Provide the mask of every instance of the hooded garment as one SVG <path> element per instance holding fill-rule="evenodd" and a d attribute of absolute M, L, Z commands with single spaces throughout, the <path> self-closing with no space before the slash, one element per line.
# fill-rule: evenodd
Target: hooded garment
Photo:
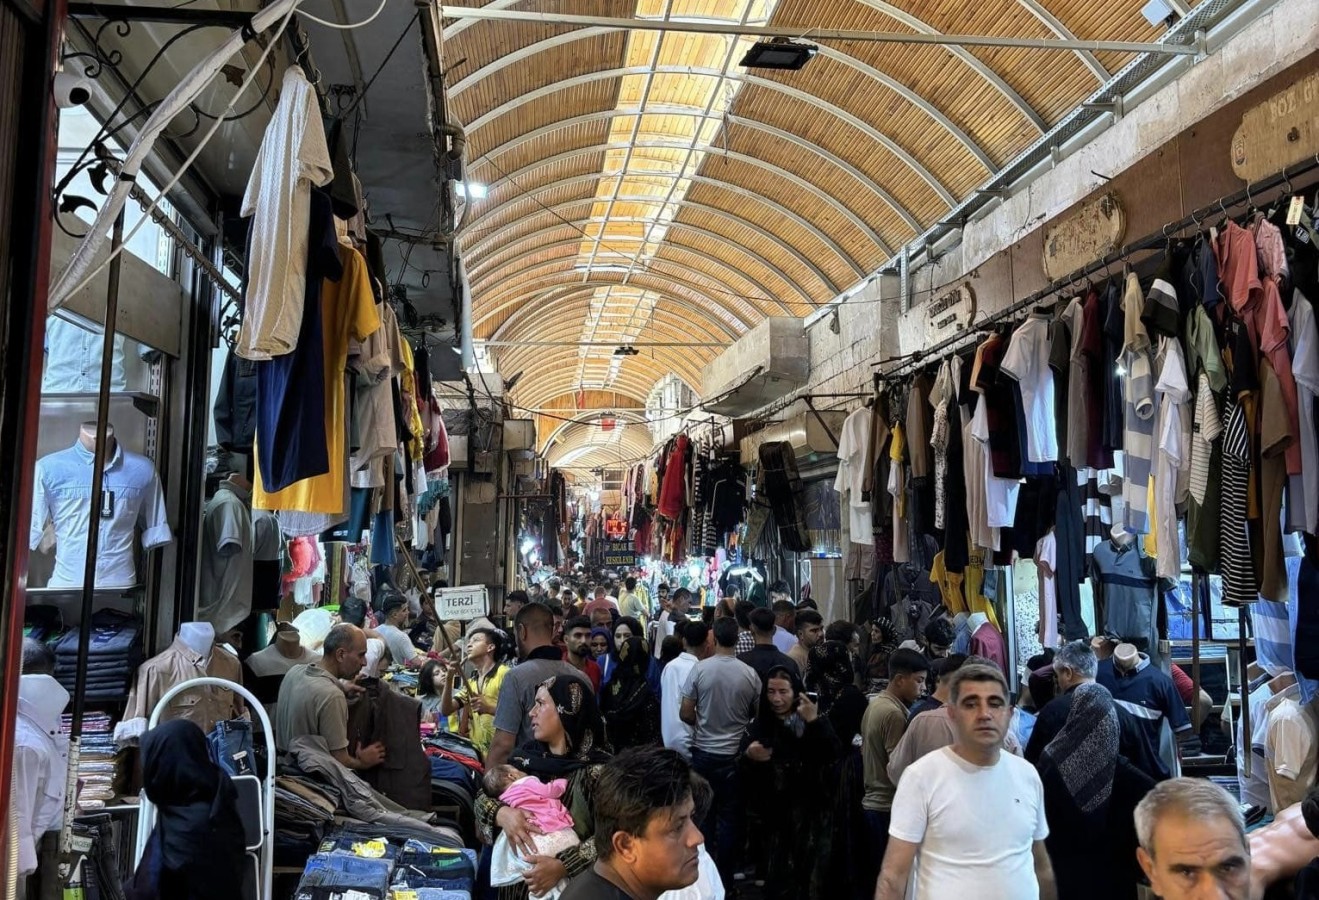
<path fill-rule="evenodd" d="M 12 804 L 16 814 L 19 834 L 19 875 L 26 876 L 37 869 L 37 845 L 42 835 L 61 826 L 64 806 L 68 759 L 68 740 L 60 731 L 61 714 L 69 701 L 69 693 L 51 675 L 22 675 L 20 680 L 13 769 L 14 793 Z"/>
<path fill-rule="evenodd" d="M 144 734 L 141 741 L 143 787 L 147 797 L 157 808 L 158 818 L 144 855 L 127 893 L 131 900 L 229 900 L 242 895 L 245 848 L 244 830 L 237 811 L 237 793 L 230 778 L 211 761 L 205 736 L 197 725 L 183 719 L 162 724 Z"/>

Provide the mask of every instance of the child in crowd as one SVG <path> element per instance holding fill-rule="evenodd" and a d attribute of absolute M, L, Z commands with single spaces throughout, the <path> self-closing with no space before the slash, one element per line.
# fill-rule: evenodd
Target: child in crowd
<path fill-rule="evenodd" d="M 573 830 L 573 820 L 562 800 L 567 787 L 567 781 L 559 778 L 546 784 L 533 776 L 525 775 L 514 766 L 505 764 L 493 767 L 486 772 L 483 783 L 486 794 L 499 799 L 504 803 L 525 813 L 543 833 L 534 836 L 538 854 L 553 856 L 581 842 Z M 494 844 L 491 865 L 491 884 L 496 887 L 518 882 L 533 866 L 521 858 L 511 845 L 506 834 L 501 833 Z M 545 894 L 531 894 L 531 900 L 555 900 L 567 885 L 566 879 Z"/>

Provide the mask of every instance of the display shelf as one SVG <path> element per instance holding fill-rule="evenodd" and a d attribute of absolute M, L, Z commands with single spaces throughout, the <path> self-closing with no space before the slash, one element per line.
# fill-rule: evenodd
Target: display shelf
<path fill-rule="evenodd" d="M 28 587 L 24 590 L 28 599 L 43 599 L 48 600 L 66 597 L 76 597 L 80 600 L 83 592 L 83 587 Z M 93 599 L 132 598 L 144 589 L 144 584 L 110 588 L 93 588 Z"/>
<path fill-rule="evenodd" d="M 159 399 L 152 394 L 138 391 L 116 391 L 109 394 L 111 405 L 130 404 L 147 416 L 155 416 L 159 408 Z M 42 393 L 42 406 L 52 405 L 75 406 L 93 405 L 99 401 L 99 394 L 95 392 L 71 392 Z"/>

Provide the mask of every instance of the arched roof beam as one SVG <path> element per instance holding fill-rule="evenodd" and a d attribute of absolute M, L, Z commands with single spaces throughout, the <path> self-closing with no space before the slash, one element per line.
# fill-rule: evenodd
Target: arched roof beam
<path fill-rule="evenodd" d="M 632 284 L 639 289 L 649 291 L 716 324 L 721 332 L 733 342 L 750 327 L 746 321 L 736 317 L 743 332 L 738 332 L 725 320 L 713 314 L 711 310 L 692 300 L 662 289 L 638 284 Z M 586 282 L 552 285 L 522 294 L 512 299 L 500 303 L 492 309 L 483 311 L 474 321 L 474 328 L 508 308 L 521 303 L 529 303 L 559 289 L 570 288 L 619 287 L 621 282 L 598 280 L 591 280 Z M 510 290 L 516 290 L 564 273 L 548 273 L 528 281 L 526 285 L 516 285 Z M 533 311 L 527 305 L 510 315 L 509 322 L 524 312 Z M 556 302 L 563 298 L 555 295 L 548 302 Z M 724 307 L 719 307 L 725 312 L 730 312 Z M 499 296 L 493 292 L 489 296 Z"/>
<path fill-rule="evenodd" d="M 1027 118 L 1042 135 L 1047 129 L 1047 125 L 1037 111 L 1028 103 L 991 67 L 972 54 L 964 47 L 954 45 L 944 47 L 995 88 Z M 942 33 L 920 18 L 883 0 L 854 0 L 887 15 L 921 34 L 938 35 Z M 443 28 L 443 40 L 449 41 L 478 21 L 474 19 L 461 19 Z M 491 9 L 505 9 L 516 5 L 522 0 L 490 0 L 484 7 Z"/>
<path fill-rule="evenodd" d="M 984 165 L 991 174 L 997 170 L 987 153 L 944 113 L 921 95 L 889 75 L 837 48 L 827 45 L 818 45 L 818 55 L 846 65 L 898 94 L 930 116 Z M 448 95 L 451 99 L 490 76 L 540 53 L 582 40 L 627 30 L 610 27 L 589 27 L 559 34 L 500 57 L 465 77 L 449 88 Z M 1020 0 L 1033 4 L 1035 0 Z M 690 21 L 696 17 L 683 17 Z"/>
<path fill-rule="evenodd" d="M 469 281 L 474 285 L 481 279 L 551 249 L 575 245 L 580 246 L 583 239 L 579 234 L 573 237 L 538 246 L 517 256 L 499 263 L 493 268 L 479 276 L 469 275 Z M 717 266 L 750 283 L 759 286 L 759 281 L 732 264 L 696 248 L 676 243 L 666 243 L 664 247 L 670 247 L 682 252 L 690 253 L 711 264 Z M 711 280 L 733 296 L 750 298 L 754 295 L 740 292 L 731 284 L 721 278 L 699 269 L 684 265 L 679 261 L 656 256 L 649 261 L 648 267 L 658 262 L 674 265 L 685 271 Z M 763 301 L 777 304 L 784 313 L 790 316 L 794 314 L 785 302 L 773 297 L 765 297 Z M 572 257 L 564 256 L 553 259 L 567 259 Z M 808 301 L 809 305 L 813 308 L 817 305 Z"/>
<path fill-rule="evenodd" d="M 528 385 L 529 391 L 533 386 L 547 391 L 546 386 L 556 382 L 569 384 L 574 387 L 580 387 L 579 376 L 581 357 L 575 348 L 560 348 L 551 352 L 509 354 L 500 358 L 508 360 L 508 369 L 524 368 L 534 361 L 541 373 L 541 377 Z M 700 379 L 703 361 L 699 361 L 693 356 L 671 351 L 663 355 L 626 357 L 620 367 L 619 374 L 642 375 L 649 379 L 657 380 L 667 373 L 675 372 L 685 379 Z M 607 365 L 612 357 L 597 356 L 589 358 L 592 363 Z M 569 362 L 574 364 L 570 369 Z"/>
<path fill-rule="evenodd" d="M 714 352 L 729 347 L 729 340 L 703 340 L 698 328 L 683 311 L 670 308 L 660 303 L 644 327 L 644 335 L 629 341 L 619 342 L 597 337 L 592 343 L 600 346 L 630 343 L 639 347 L 643 346 L 659 351 L 671 344 L 673 349 L 688 350 L 702 349 Z M 502 325 L 485 341 L 486 345 L 498 348 L 502 351 L 530 347 L 572 346 L 579 347 L 585 342 L 566 339 L 561 341 L 537 339 L 539 335 L 560 334 L 560 326 L 572 325 L 580 313 L 569 307 L 562 307 L 549 314 L 543 313 L 534 320 L 520 319 L 515 322 L 516 332 L 508 332 Z"/>
<path fill-rule="evenodd" d="M 708 151 L 722 158 L 732 159 L 767 171 L 790 182 L 795 186 L 824 200 L 837 210 L 890 257 L 894 254 L 892 248 L 854 212 L 840 200 L 794 173 L 767 161 L 735 151 L 720 149 Z M 617 148 L 609 144 L 597 144 L 589 147 L 578 148 L 543 159 L 488 185 L 487 191 L 492 192 L 506 183 L 517 184 L 520 178 L 537 169 L 582 156 L 590 155 Z M 633 142 L 632 146 L 637 148 L 688 150 L 691 142 L 673 141 L 643 140 Z M 900 216 L 906 212 L 886 191 L 882 197 Z M 628 174 L 649 178 L 655 176 L 648 172 L 636 171 L 629 173 L 609 174 L 605 177 L 623 177 Z"/>
<path fill-rule="evenodd" d="M 700 184 L 708 184 L 762 204 L 778 215 L 793 221 L 815 237 L 852 268 L 858 277 L 864 277 L 866 271 L 831 238 L 798 213 L 769 198 L 738 185 L 701 175 L 659 174 L 651 177 L 656 179 L 681 178 Z M 577 184 L 597 181 L 608 176 L 603 173 L 588 173 L 551 182 L 529 189 L 523 188 L 521 194 L 488 211 L 482 212 L 465 229 L 474 233 L 482 222 L 497 217 L 516 205 L 546 191 Z"/>
<path fill-rule="evenodd" d="M 944 185 L 916 158 L 892 139 L 855 114 L 791 85 L 748 74 L 740 75 L 725 73 L 720 69 L 686 66 L 632 66 L 591 72 L 553 82 L 519 96 L 487 112 L 466 126 L 469 139 L 483 126 L 528 104 L 536 102 L 559 92 L 598 81 L 634 75 L 659 74 L 676 74 L 707 77 L 750 84 L 791 97 L 825 112 L 857 129 L 885 148 L 916 173 L 951 208 L 957 201 Z"/>
<path fill-rule="evenodd" d="M 1047 131 L 1048 125 L 1039 113 L 996 71 L 969 51 L 966 47 L 955 45 L 941 45 L 948 52 L 959 59 L 988 82 L 1025 115 L 1042 135 Z M 855 0 L 900 22 L 919 34 L 940 35 L 940 31 L 918 17 L 884 0 Z M 516 0 L 506 3 L 511 6 Z"/>
<path fill-rule="evenodd" d="M 647 268 L 659 263 L 671 265 L 687 273 L 710 280 L 723 289 L 730 296 L 777 304 L 784 313 L 790 316 L 795 315 L 787 304 L 774 297 L 757 298 L 752 295 L 738 291 L 732 284 L 717 276 L 674 260 L 656 256 L 649 260 Z M 542 245 L 503 262 L 479 276 L 469 275 L 469 281 L 474 287 L 483 279 L 525 260 L 551 249 L 570 246 L 580 246 L 583 239 L 579 236 Z M 675 243 L 668 243 L 664 246 L 691 253 L 701 259 L 755 285 L 759 284 L 756 280 L 730 263 L 698 249 Z M 564 260 L 574 258 L 569 256 L 551 258 L 555 260 Z"/>
<path fill-rule="evenodd" d="M 706 205 L 685 198 L 680 202 L 671 205 L 692 209 L 700 213 L 711 215 L 753 232 L 775 244 L 780 249 L 814 274 L 831 294 L 837 295 L 840 289 L 821 269 L 797 248 L 778 237 L 735 215 L 719 208 Z M 551 215 L 557 218 L 561 226 L 566 218 L 563 214 L 575 207 L 585 204 L 595 205 L 597 198 L 593 196 L 564 202 L 548 207 L 541 207 L 528 218 L 532 219 L 544 215 Z M 470 259 L 484 254 L 486 246 L 502 236 L 500 231 L 494 231 L 470 247 L 463 247 L 466 258 Z M 717 234 L 718 239 L 728 241 L 734 239 L 722 234 Z M 651 217 L 634 219 L 639 222 L 651 222 Z M 581 225 L 590 221 L 590 216 L 580 220 Z"/>
<path fill-rule="evenodd" d="M 560 422 L 545 440 L 542 445 L 541 453 L 546 455 L 565 430 L 575 425 L 589 424 L 601 418 L 606 417 L 606 413 L 600 412 L 583 413 L 580 417 L 574 417 L 572 421 Z M 627 425 L 644 427 L 648 424 L 644 416 L 639 420 L 628 421 L 622 424 L 626 427 Z M 619 414 L 613 417 L 622 420 L 624 410 L 618 410 Z M 629 410 L 626 412 L 638 412 L 638 410 Z M 644 410 L 639 411 L 644 414 Z"/>
<path fill-rule="evenodd" d="M 819 156 L 857 180 L 891 206 L 913 230 L 919 232 L 923 226 L 890 193 L 857 167 L 826 149 L 779 128 L 756 120 L 727 114 L 720 116 L 708 116 L 690 107 L 649 104 L 647 114 L 687 117 L 701 119 L 714 119 L 756 130 L 783 140 L 798 148 Z M 486 153 L 480 158 L 469 163 L 473 172 L 481 165 L 524 144 L 561 129 L 597 121 L 643 114 L 639 109 L 610 109 L 562 119 L 522 135 Z M 535 167 L 535 164 L 492 182 L 492 187 L 507 178 L 516 178 L 521 173 Z M 715 154 L 721 151 L 709 150 Z"/>
<path fill-rule="evenodd" d="M 710 295 L 712 290 L 706 286 L 666 272 L 653 272 L 647 271 L 629 273 L 633 277 L 657 278 L 669 285 L 680 285 L 698 300 L 704 302 L 728 315 L 744 329 L 751 327 L 751 322 L 740 311 L 744 310 L 758 317 L 764 317 L 766 311 L 747 299 L 748 295 L 728 290 L 727 295 L 730 300 L 740 301 L 738 305 Z M 489 286 L 472 285 L 472 290 L 484 303 L 493 297 L 500 297 L 509 291 L 508 285 L 527 273 L 564 263 L 573 258 L 569 256 L 558 256 L 508 274 Z M 719 281 L 708 274 L 673 260 L 664 260 L 680 271 L 706 277 L 713 281 Z M 605 278 L 595 278 L 617 288 L 633 283 L 625 276 L 618 281 L 610 281 Z M 572 267 L 555 269 L 555 274 L 570 273 L 576 278 L 583 273 Z M 598 272 L 594 274 L 616 274 L 616 271 Z M 717 289 L 713 289 L 715 294 L 722 293 Z M 512 289 L 516 289 L 517 284 L 512 284 Z"/>
<path fill-rule="evenodd" d="M 794 290 L 811 306 L 817 306 L 817 302 L 780 268 L 756 252 L 746 247 L 736 246 L 737 251 L 760 265 Z M 702 228 L 696 225 L 674 220 L 665 223 L 670 231 L 676 228 L 718 242 L 731 243 L 729 236 Z M 503 249 L 521 244 L 527 241 L 539 239 L 566 227 L 578 228 L 578 223 L 560 221 L 557 225 L 519 236 L 508 243 Z M 660 221 L 655 217 L 620 217 L 614 216 L 609 221 L 617 223 L 646 224 L 653 225 Z M 484 261 L 469 267 L 469 273 L 479 269 Z M 738 269 L 748 280 L 755 281 L 745 274 L 744 270 Z"/>
<path fill-rule="evenodd" d="M 541 391 L 552 390 L 555 383 L 582 389 L 579 376 L 581 358 L 574 349 L 569 352 L 509 355 L 509 369 L 525 368 L 534 362 L 541 372 L 541 378 L 528 385 L 528 393 L 533 389 Z M 676 372 L 686 379 L 700 379 L 704 361 L 674 353 L 655 357 L 639 356 L 626 358 L 618 371 L 618 376 L 642 376 L 644 380 L 639 384 L 631 378 L 627 379 L 638 387 L 647 382 L 653 383 L 670 372 Z M 592 364 L 607 366 L 611 358 L 598 356 L 588 359 Z"/>
<path fill-rule="evenodd" d="M 1045 26 L 1055 37 L 1069 41 L 1076 41 L 1077 37 L 1039 0 L 1016 0 L 1020 5 Z M 1082 64 L 1093 73 L 1101 85 L 1108 81 L 1111 75 L 1090 50 L 1079 49 L 1074 52 Z"/>

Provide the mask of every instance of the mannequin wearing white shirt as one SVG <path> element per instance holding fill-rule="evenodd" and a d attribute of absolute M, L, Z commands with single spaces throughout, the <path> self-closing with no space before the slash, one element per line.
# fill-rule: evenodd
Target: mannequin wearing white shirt
<path fill-rule="evenodd" d="M 178 636 L 183 643 L 204 659 L 209 660 L 213 648 L 215 636 L 214 626 L 206 622 L 189 622 L 181 624 Z"/>
<path fill-rule="evenodd" d="M 96 421 L 81 423 L 78 441 L 89 451 L 94 453 L 96 448 Z M 116 440 L 113 424 L 107 422 L 105 431 L 106 439 L 106 460 L 113 458 L 116 447 Z"/>
<path fill-rule="evenodd" d="M 11 805 L 17 821 L 18 875 L 23 878 L 37 869 L 37 845 L 44 832 L 59 830 L 63 818 L 68 759 L 68 741 L 60 732 L 60 716 L 69 700 L 69 694 L 51 675 L 31 674 L 20 677 Z"/>

